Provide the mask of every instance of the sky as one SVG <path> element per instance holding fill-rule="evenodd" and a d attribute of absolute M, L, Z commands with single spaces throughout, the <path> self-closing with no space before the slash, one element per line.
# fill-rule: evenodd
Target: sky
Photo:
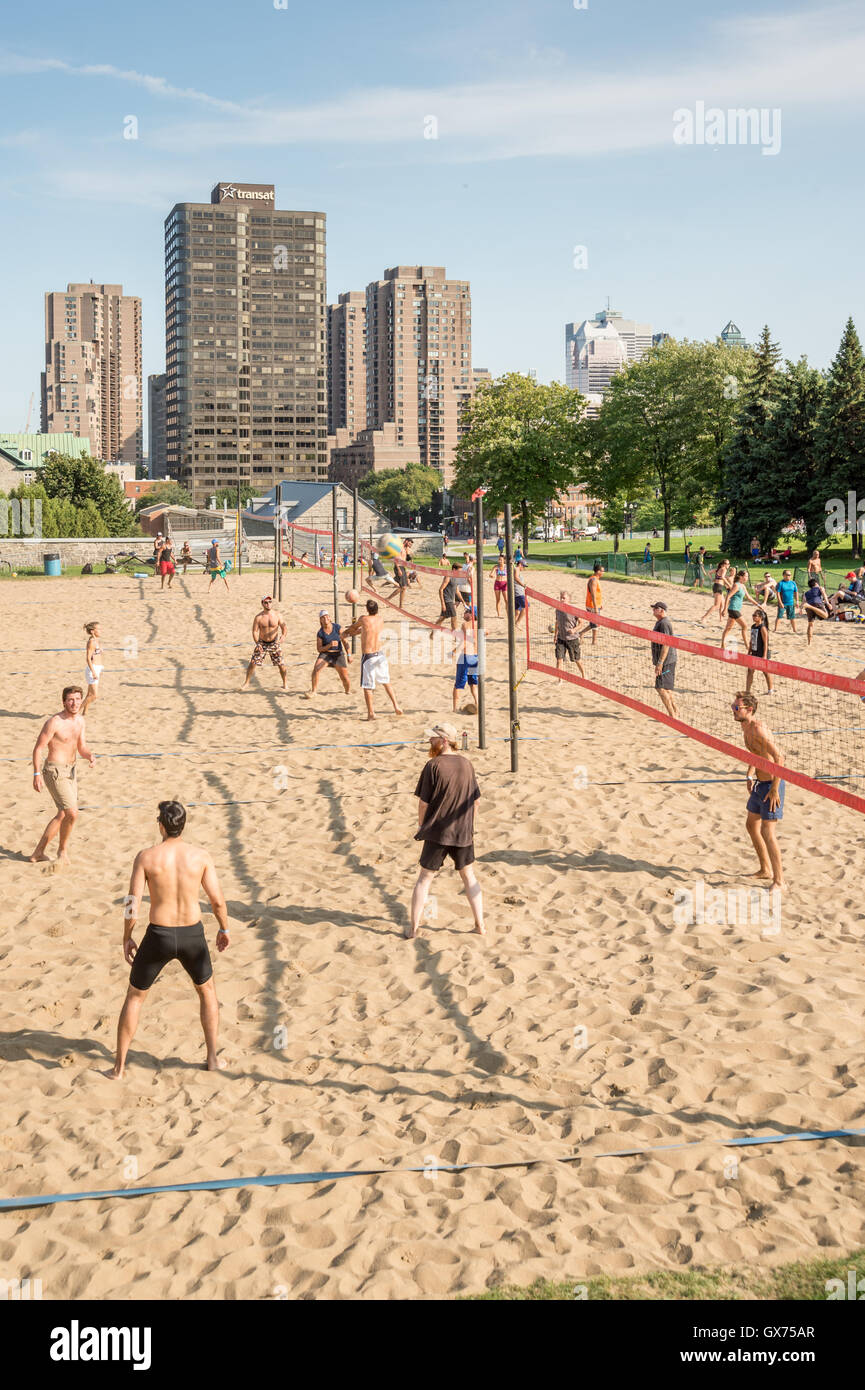
<path fill-rule="evenodd" d="M 865 334 L 861 152 L 865 91 L 865 5 L 781 0 L 653 0 L 439 0 L 435 7 L 375 0 L 307 5 L 295 0 L 150 0 L 147 6 L 90 0 L 85 10 L 45 0 L 38 7 L 7 7 L 0 49 L 0 163 L 3 189 L 0 362 L 0 431 L 23 430 L 31 394 L 36 429 L 44 342 L 44 294 L 74 281 L 118 282 L 142 299 L 144 376 L 164 368 L 163 221 L 176 201 L 206 202 L 218 180 L 276 184 L 276 207 L 326 213 L 328 302 L 399 264 L 436 264 L 472 284 L 473 365 L 564 379 L 564 328 L 607 305 L 678 338 L 714 338 L 731 317 L 752 342 L 766 322 L 786 357 L 829 366 L 849 314 Z M 743 142 L 724 113 L 739 106 L 763 112 L 758 143 Z"/>

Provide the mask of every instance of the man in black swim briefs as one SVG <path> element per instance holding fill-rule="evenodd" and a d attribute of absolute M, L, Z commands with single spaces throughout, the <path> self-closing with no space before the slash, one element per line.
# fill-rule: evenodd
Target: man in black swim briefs
<path fill-rule="evenodd" d="M 213 980 L 213 967 L 200 916 L 199 893 L 204 890 L 219 924 L 216 945 L 220 953 L 230 945 L 226 907 L 211 857 L 206 851 L 186 843 L 181 837 L 186 823 L 186 809 L 177 801 L 161 801 L 157 819 L 162 842 L 140 852 L 135 859 L 124 910 L 123 954 L 131 967 L 129 985 L 118 1024 L 115 1067 L 108 1074 L 113 1080 L 124 1077 L 127 1052 L 134 1036 L 146 994 L 168 962 L 177 959 L 191 979 L 199 995 L 201 1021 L 207 1051 L 206 1070 L 222 1070 L 225 1064 L 216 1053 L 219 1011 Z M 150 898 L 150 921 L 139 948 L 133 939 L 139 907 L 146 888 Z"/>

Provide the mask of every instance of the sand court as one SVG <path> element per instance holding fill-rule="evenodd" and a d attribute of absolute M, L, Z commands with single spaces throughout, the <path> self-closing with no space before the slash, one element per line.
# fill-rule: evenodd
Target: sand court
<path fill-rule="evenodd" d="M 230 577 L 230 593 L 191 574 L 161 594 L 154 579 L 31 580 L 0 585 L 2 744 L 7 802 L 0 853 L 2 1197 L 308 1171 L 417 1166 L 421 1171 L 294 1186 L 147 1196 L 0 1213 L 3 1268 L 42 1279 L 44 1298 L 444 1297 L 504 1282 L 740 1262 L 773 1265 L 815 1253 L 840 1254 L 865 1242 L 861 1138 L 727 1149 L 724 1138 L 865 1127 L 861 1082 L 865 836 L 851 811 L 790 787 L 780 834 L 788 883 L 776 934 L 761 920 L 677 921 L 676 896 L 739 887 L 755 866 L 745 830 L 744 767 L 592 694 L 531 671 L 520 684 L 520 773 L 509 773 L 505 621 L 496 621 L 488 578 L 488 749 L 478 752 L 474 719 L 458 715 L 481 786 L 475 840 L 489 936 L 476 938 L 458 876 L 446 867 L 433 885 L 431 919 L 416 942 L 402 940 L 417 862 L 415 783 L 426 756 L 423 728 L 450 715 L 454 662 L 401 637 L 400 614 L 387 609 L 392 681 L 406 716 L 397 719 L 379 690 L 376 723 L 365 723 L 357 646 L 348 698 L 330 671 L 307 702 L 319 612 L 332 598 L 327 575 L 290 572 L 283 583 L 288 693 L 268 661 L 240 693 L 266 573 Z M 189 807 L 187 838 L 212 852 L 228 904 L 233 944 L 217 958 L 213 917 L 204 918 L 214 960 L 226 1073 L 205 1074 L 195 991 L 178 966 L 167 968 L 149 993 L 121 1084 L 105 1079 L 129 971 L 121 956 L 122 906 L 134 853 L 156 839 L 156 802 L 173 796 Z M 80 769 L 81 807 L 66 869 L 25 863 L 52 808 L 32 791 L 29 756 L 44 717 L 58 709 L 63 685 L 84 682 L 84 621 L 100 620 L 106 668 L 86 729 L 97 765 Z M 696 625 L 707 597 L 677 588 L 605 581 L 605 613 L 643 623 L 657 588 L 678 634 L 717 642 L 721 624 Z M 861 628 L 831 624 L 806 651 L 804 632 L 773 634 L 772 657 L 849 675 L 865 665 Z M 583 603 L 586 580 L 537 570 L 532 586 Z M 534 1166 L 447 1173 L 439 1164 L 525 1161 Z M 641 1146 L 638 1156 L 600 1156 Z"/>

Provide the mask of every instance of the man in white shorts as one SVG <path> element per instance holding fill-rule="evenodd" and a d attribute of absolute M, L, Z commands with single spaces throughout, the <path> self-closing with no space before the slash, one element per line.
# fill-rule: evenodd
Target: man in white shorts
<path fill-rule="evenodd" d="M 374 721 L 373 692 L 378 685 L 382 685 L 393 706 L 395 714 L 403 715 L 390 682 L 389 666 L 386 655 L 380 650 L 383 620 L 375 600 L 369 598 L 366 602 L 367 612 L 342 631 L 343 640 L 360 633 L 362 654 L 361 663 L 361 684 L 366 704 L 368 721 Z"/>

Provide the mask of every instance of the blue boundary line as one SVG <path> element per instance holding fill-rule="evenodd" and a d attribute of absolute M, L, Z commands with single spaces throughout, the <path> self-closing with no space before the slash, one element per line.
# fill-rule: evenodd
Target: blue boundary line
<path fill-rule="evenodd" d="M 253 1187 L 273 1187 L 285 1185 L 308 1185 L 350 1178 L 386 1176 L 397 1173 L 429 1173 L 432 1165 L 414 1165 L 385 1168 L 321 1171 L 242 1178 L 214 1179 L 192 1182 L 0 1199 L 0 1210 L 16 1210 L 76 1201 L 125 1198 L 174 1192 L 221 1191 Z M 740 1147 L 800 1141 L 813 1141 L 852 1137 L 865 1137 L 865 1129 L 841 1129 L 765 1136 L 748 1136 L 726 1139 L 705 1139 L 680 1143 L 588 1154 L 586 1160 L 637 1156 L 709 1145 L 724 1147 Z M 499 1170 L 531 1167 L 546 1163 L 570 1163 L 583 1161 L 579 1153 L 550 1159 L 530 1159 L 459 1164 L 435 1164 L 431 1171 L 457 1173 L 473 1170 Z"/>

